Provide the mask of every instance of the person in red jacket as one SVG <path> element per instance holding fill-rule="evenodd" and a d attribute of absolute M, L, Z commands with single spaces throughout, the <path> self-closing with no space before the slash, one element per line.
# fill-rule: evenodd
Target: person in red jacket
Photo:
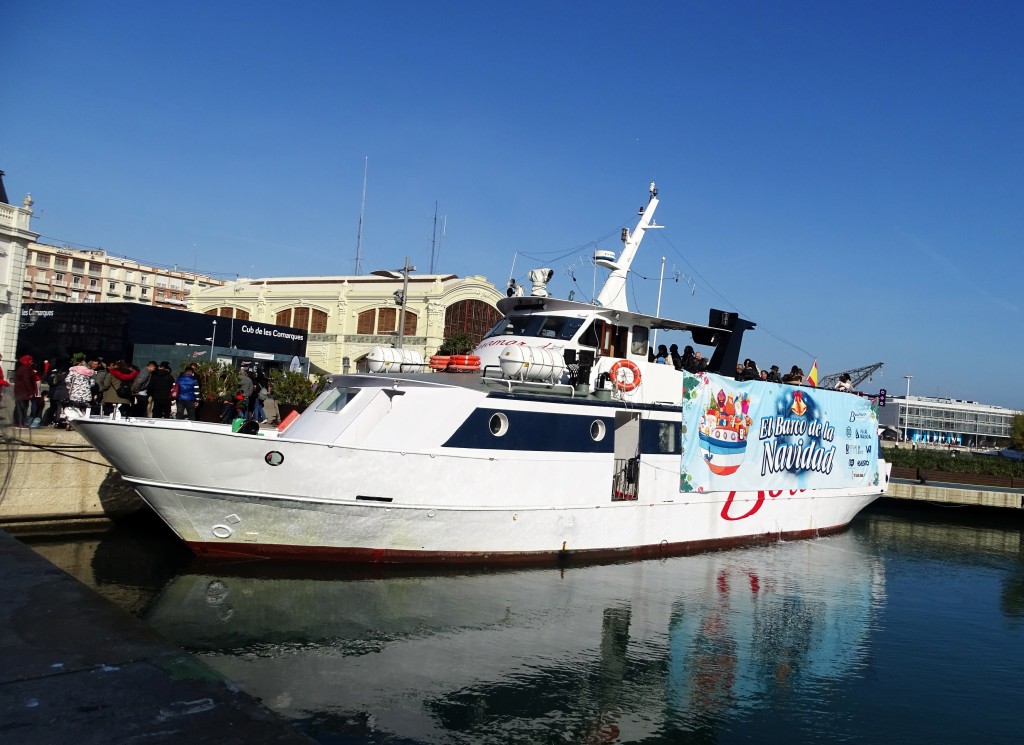
<path fill-rule="evenodd" d="M 34 370 L 32 356 L 26 354 L 19 358 L 15 371 L 14 378 L 15 407 L 14 414 L 14 427 L 23 429 L 29 425 L 28 416 L 28 411 L 31 400 L 37 395 L 39 377 Z"/>
<path fill-rule="evenodd" d="M 109 377 L 103 382 L 101 391 L 103 406 L 103 414 L 112 416 L 116 408 L 121 417 L 128 417 L 133 399 L 131 392 L 131 385 L 139 374 L 138 370 L 133 368 L 124 360 L 118 360 L 108 368 Z"/>
<path fill-rule="evenodd" d="M 2 364 L 0 365 L 0 401 L 2 401 L 4 392 L 6 387 L 10 385 L 9 381 L 7 381 L 4 375 Z M 0 363 L 2 363 L 3 357 L 4 356 L 0 355 Z"/>

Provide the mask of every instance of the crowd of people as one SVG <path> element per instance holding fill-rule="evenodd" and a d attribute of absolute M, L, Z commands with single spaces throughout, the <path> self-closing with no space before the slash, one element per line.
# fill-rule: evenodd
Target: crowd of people
<path fill-rule="evenodd" d="M 737 364 L 732 377 L 739 381 L 756 380 L 794 385 L 805 385 L 807 380 L 804 370 L 797 365 L 793 365 L 788 373 L 782 375 L 778 365 L 771 365 L 769 369 L 760 369 L 754 360 L 748 358 Z M 659 364 L 671 364 L 678 370 L 684 370 L 691 373 L 706 372 L 708 368 L 708 361 L 700 351 L 695 351 L 692 346 L 686 346 L 681 355 L 676 344 L 668 345 L 659 345 L 656 353 L 652 348 L 649 352 L 649 361 Z M 844 372 L 835 386 L 837 390 L 851 392 L 853 388 L 850 375 Z"/>
<path fill-rule="evenodd" d="M 13 388 L 14 404 L 13 426 L 18 429 L 45 426 L 65 427 L 77 416 L 135 417 L 196 419 L 200 406 L 218 407 L 219 422 L 229 423 L 238 418 L 254 421 L 258 424 L 268 421 L 275 423 L 278 418 L 277 405 L 273 398 L 272 384 L 262 371 L 243 365 L 239 373 L 239 386 L 233 393 L 218 390 L 218 395 L 204 397 L 195 363 L 185 366 L 175 377 L 168 362 L 148 361 L 143 368 L 120 359 L 108 365 L 101 359 L 62 364 L 47 359 L 38 364 L 31 354 L 19 356 L 11 381 L 6 380 L 0 368 L 0 399 L 7 388 Z"/>

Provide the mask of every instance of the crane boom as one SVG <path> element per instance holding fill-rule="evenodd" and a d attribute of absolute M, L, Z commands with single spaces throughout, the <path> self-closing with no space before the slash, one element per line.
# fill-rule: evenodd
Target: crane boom
<path fill-rule="evenodd" d="M 839 379 L 842 374 L 846 373 L 850 375 L 852 387 L 855 389 L 882 367 L 884 363 L 879 362 L 873 364 L 858 368 L 838 372 L 823 376 L 819 384 L 820 388 L 834 388 Z"/>

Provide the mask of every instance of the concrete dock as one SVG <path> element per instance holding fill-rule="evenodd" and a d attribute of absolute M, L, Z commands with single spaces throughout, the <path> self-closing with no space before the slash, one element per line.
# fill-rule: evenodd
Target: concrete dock
<path fill-rule="evenodd" d="M 0 737 L 6 742 L 41 744 L 181 743 L 252 744 L 256 743 L 307 744 L 314 742 L 196 658 L 180 650 L 149 627 L 96 594 L 4 532 L 0 530 L 0 651 L 3 661 L 0 671 Z"/>
<path fill-rule="evenodd" d="M 3 447 L 0 451 L 0 475 L 3 479 L 0 494 L 0 524 L 30 523 L 38 525 L 49 522 L 64 525 L 76 522 L 99 522 L 117 519 L 146 508 L 144 502 L 99 453 L 76 432 L 46 427 L 35 429 L 16 429 L 5 427 Z"/>

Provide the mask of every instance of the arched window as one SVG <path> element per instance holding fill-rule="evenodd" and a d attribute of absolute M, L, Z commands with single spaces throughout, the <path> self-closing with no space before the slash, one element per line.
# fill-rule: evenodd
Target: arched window
<path fill-rule="evenodd" d="M 397 334 L 398 320 L 400 313 L 400 309 L 392 307 L 382 307 L 363 311 L 358 315 L 356 333 L 364 335 L 385 334 Z M 418 315 L 407 309 L 405 315 L 405 320 L 403 332 L 403 336 L 412 336 L 416 334 L 418 322 Z"/>
<path fill-rule="evenodd" d="M 240 309 L 228 307 L 221 307 L 205 311 L 205 314 L 229 318 L 234 318 L 238 320 L 249 320 L 250 317 L 247 311 Z"/>
<path fill-rule="evenodd" d="M 324 311 L 302 306 L 279 311 L 275 318 L 275 324 L 305 330 L 314 333 L 326 333 L 328 314 Z"/>
<path fill-rule="evenodd" d="M 398 314 L 396 308 L 387 307 L 383 308 L 379 308 L 377 312 L 377 334 L 391 333 L 397 331 L 397 318 Z"/>
<path fill-rule="evenodd" d="M 457 334 L 464 333 L 468 335 L 474 343 L 478 343 L 489 330 L 502 316 L 498 310 L 484 301 L 473 299 L 457 302 L 446 308 L 444 338 L 448 339 Z"/>

